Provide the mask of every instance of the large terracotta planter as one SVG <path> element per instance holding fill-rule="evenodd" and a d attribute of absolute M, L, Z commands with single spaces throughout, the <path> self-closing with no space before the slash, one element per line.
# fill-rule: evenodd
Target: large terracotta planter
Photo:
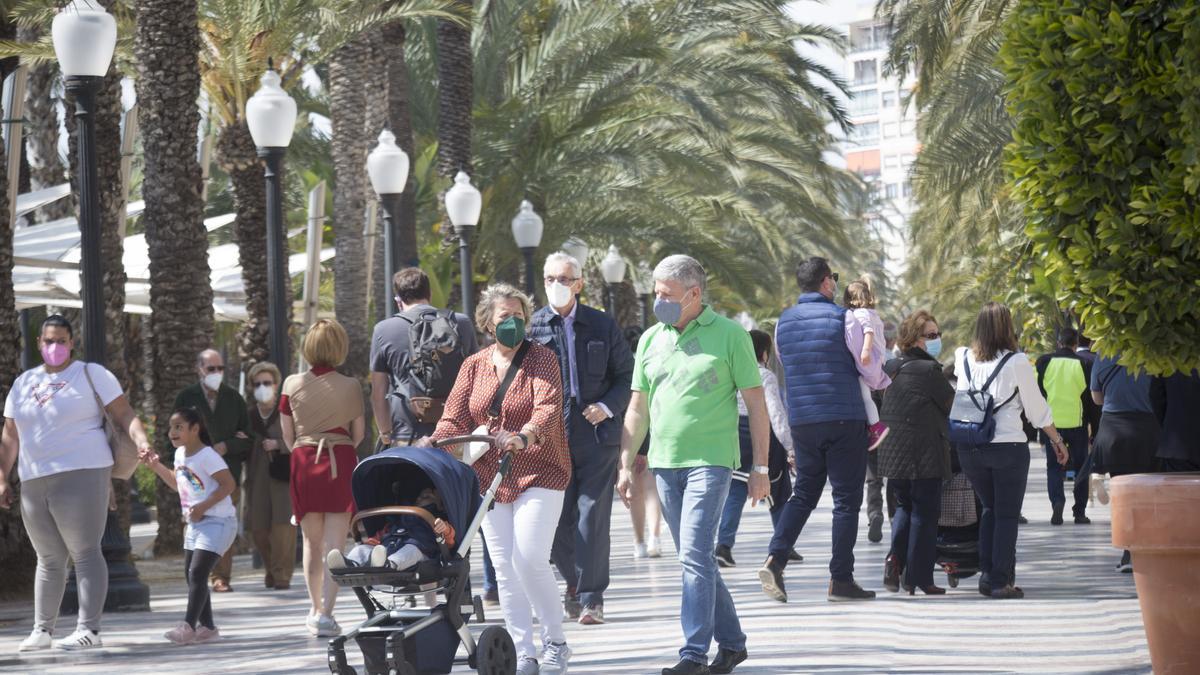
<path fill-rule="evenodd" d="M 1114 478 L 1111 483 L 1112 509 L 1112 541 L 1114 545 L 1131 551 L 1135 581 L 1154 672 L 1158 675 L 1200 673 L 1200 473 L 1138 474 Z"/>

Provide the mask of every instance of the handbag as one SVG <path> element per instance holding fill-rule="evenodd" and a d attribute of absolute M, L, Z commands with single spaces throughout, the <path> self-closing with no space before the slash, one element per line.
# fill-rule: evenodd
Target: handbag
<path fill-rule="evenodd" d="M 1014 353 L 1009 351 L 1001 360 L 980 389 L 974 389 L 970 384 L 971 376 L 965 352 L 963 360 L 963 374 L 969 384 L 967 390 L 958 390 L 955 395 L 949 417 L 949 437 L 951 442 L 971 447 L 976 447 L 990 443 L 995 435 L 995 414 L 998 410 L 1016 397 L 1017 391 L 1001 404 L 996 405 L 993 397 L 987 390 Z"/>
<path fill-rule="evenodd" d="M 268 474 L 270 478 L 285 483 L 290 481 L 291 465 L 291 455 L 279 451 L 269 453 L 270 459 L 268 466 Z"/>
<path fill-rule="evenodd" d="M 102 427 L 105 431 L 106 439 L 112 453 L 114 462 L 112 470 L 112 477 L 123 480 L 130 480 L 139 462 L 137 447 L 126 430 L 119 428 L 104 405 L 96 390 L 88 368 L 89 363 L 84 362 L 85 376 L 91 389 L 96 402 L 100 409 L 103 417 Z"/>

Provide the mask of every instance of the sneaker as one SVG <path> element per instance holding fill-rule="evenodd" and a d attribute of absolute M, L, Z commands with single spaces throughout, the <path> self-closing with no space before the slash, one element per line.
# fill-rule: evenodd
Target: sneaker
<path fill-rule="evenodd" d="M 540 670 L 538 661 L 532 657 L 524 656 L 519 659 L 519 661 L 514 675 L 539 675 Z"/>
<path fill-rule="evenodd" d="M 579 620 L 583 608 L 578 599 L 575 588 L 568 587 L 563 599 L 564 612 L 567 618 L 571 620 Z"/>
<path fill-rule="evenodd" d="M 1084 514 L 1074 515 L 1074 524 L 1090 524 L 1091 522 L 1090 518 Z"/>
<path fill-rule="evenodd" d="M 342 569 L 347 567 L 354 566 L 353 561 L 346 560 L 341 550 L 335 548 L 330 550 L 327 554 L 325 560 L 327 569 L 332 570 Z"/>
<path fill-rule="evenodd" d="M 19 644 L 18 652 L 24 652 L 47 649 L 51 648 L 51 634 L 40 627 L 36 627 L 32 631 L 30 635 Z"/>
<path fill-rule="evenodd" d="M 193 628 L 185 622 L 181 622 L 172 629 L 165 632 L 164 637 L 173 643 L 179 645 L 187 645 L 196 642 L 196 634 Z"/>
<path fill-rule="evenodd" d="M 341 627 L 331 615 L 322 614 L 318 616 L 316 626 L 317 626 L 316 637 L 335 637 L 341 634 Z"/>
<path fill-rule="evenodd" d="M 633 557 L 635 560 L 640 559 L 644 559 L 648 557 L 647 547 L 645 543 L 635 543 L 634 548 Z"/>
<path fill-rule="evenodd" d="M 1109 504 L 1109 494 L 1106 488 L 1106 482 L 1104 476 L 1100 474 L 1092 474 L 1090 477 L 1090 484 L 1091 488 L 1095 493 L 1096 497 L 1100 504 L 1105 505 Z"/>
<path fill-rule="evenodd" d="M 883 537 L 882 531 L 883 519 L 881 515 L 870 520 L 868 534 L 868 540 L 872 543 L 877 543 L 881 542 Z"/>
<path fill-rule="evenodd" d="M 1064 505 L 1060 503 L 1052 505 L 1052 516 L 1050 521 L 1052 525 L 1063 525 L 1063 513 Z"/>
<path fill-rule="evenodd" d="M 650 537 L 647 544 L 647 558 L 659 558 L 662 556 L 661 549 L 661 542 L 659 537 Z"/>
<path fill-rule="evenodd" d="M 868 427 L 868 441 L 869 439 L 868 451 L 873 451 L 879 446 L 889 433 L 889 428 L 882 422 L 877 422 Z"/>
<path fill-rule="evenodd" d="M 776 565 L 773 557 L 769 556 L 758 571 L 758 576 L 764 593 L 772 599 L 783 603 L 787 603 L 787 595 L 783 578 L 783 568 Z"/>
<path fill-rule="evenodd" d="M 194 643 L 198 644 L 206 642 L 217 641 L 220 637 L 220 632 L 217 627 L 209 628 L 204 626 L 200 626 L 195 629 L 195 636 Z"/>
<path fill-rule="evenodd" d="M 542 660 L 540 672 L 549 675 L 566 675 L 568 672 L 568 665 L 572 652 L 566 641 L 559 643 L 549 642 L 545 644 L 542 654 Z"/>
<path fill-rule="evenodd" d="M 828 600 L 832 602 L 853 601 L 859 600 L 874 599 L 876 595 L 874 591 L 862 589 L 856 582 L 852 580 L 843 582 L 831 579 L 828 592 Z"/>
<path fill-rule="evenodd" d="M 81 650 L 93 648 L 102 647 L 102 642 L 98 634 L 88 629 L 78 629 L 69 636 L 53 643 L 57 648 L 69 651 Z"/>
<path fill-rule="evenodd" d="M 578 622 L 583 625 L 599 625 L 604 623 L 603 605 L 588 606 L 583 608 Z"/>
<path fill-rule="evenodd" d="M 306 628 L 314 636 L 318 635 L 318 619 L 319 615 L 316 613 L 311 613 L 306 620 Z"/>
<path fill-rule="evenodd" d="M 736 566 L 736 563 L 732 556 L 730 547 L 723 545 L 717 545 L 714 552 L 718 565 L 723 568 L 731 568 Z"/>
<path fill-rule="evenodd" d="M 1130 551 L 1126 550 L 1116 567 L 1116 571 L 1123 573 L 1133 573 L 1133 568 Z"/>
<path fill-rule="evenodd" d="M 991 590 L 990 597 L 997 599 L 1020 599 L 1024 597 L 1023 589 L 1010 584 L 1004 587 Z"/>
<path fill-rule="evenodd" d="M 375 545 L 371 551 L 369 559 L 369 566 L 375 568 L 388 566 L 388 553 L 386 547 L 382 545 Z"/>

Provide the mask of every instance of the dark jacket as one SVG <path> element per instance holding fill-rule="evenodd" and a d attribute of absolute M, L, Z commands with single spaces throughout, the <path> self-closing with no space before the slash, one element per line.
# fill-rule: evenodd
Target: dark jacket
<path fill-rule="evenodd" d="M 579 400 L 571 401 L 570 376 L 565 365 L 570 352 L 557 338 L 556 331 L 563 319 L 549 306 L 536 310 L 527 331 L 528 338 L 554 351 L 562 369 L 564 413 L 571 448 L 589 445 L 619 445 L 624 411 L 630 401 L 634 358 L 622 331 L 608 314 L 577 302 L 574 323 L 575 370 L 579 388 Z M 614 416 L 594 427 L 582 416 L 582 410 L 594 403 L 603 403 Z"/>
<path fill-rule="evenodd" d="M 243 462 L 248 459 L 250 450 L 253 444 L 246 402 L 236 390 L 222 383 L 218 389 L 214 410 L 210 408 L 201 383 L 197 382 L 181 391 L 177 396 L 175 402 L 175 408 L 192 407 L 199 411 L 204 418 L 206 427 L 214 447 L 223 442 L 226 446 L 225 460 L 236 482 L 240 485 Z"/>
<path fill-rule="evenodd" d="M 1194 370 L 1189 374 L 1177 373 L 1166 378 L 1153 378 L 1150 391 L 1151 402 L 1162 429 L 1156 457 L 1168 459 L 1187 460 L 1200 465 L 1200 372 Z"/>
<path fill-rule="evenodd" d="M 1102 414 L 1101 406 L 1095 403 L 1091 396 L 1090 391 L 1085 391 L 1083 396 L 1085 424 L 1090 428 L 1090 435 L 1094 438 L 1099 425 Z M 1096 355 L 1088 348 L 1080 348 L 1074 352 L 1083 362 L 1085 378 L 1090 385 L 1091 379 L 1091 372 L 1096 360 Z"/>
<path fill-rule="evenodd" d="M 859 373 L 845 340 L 845 309 L 837 305 L 820 293 L 811 292 L 800 295 L 797 305 L 785 310 L 780 317 L 776 330 L 776 342 L 785 373 L 786 396 L 791 427 L 833 421 L 867 420 L 858 380 Z"/>
<path fill-rule="evenodd" d="M 884 364 L 884 372 L 892 378 L 892 383 L 884 392 L 880 418 L 889 428 L 889 432 L 877 450 L 880 476 L 901 479 L 949 478 L 951 474 L 951 457 L 947 421 L 954 395 L 954 391 L 936 360 L 919 347 L 914 347 Z"/>

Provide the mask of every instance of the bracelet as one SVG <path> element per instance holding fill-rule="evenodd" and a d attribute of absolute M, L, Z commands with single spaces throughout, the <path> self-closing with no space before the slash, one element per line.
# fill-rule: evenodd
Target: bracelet
<path fill-rule="evenodd" d="M 524 448 L 528 448 L 530 445 L 530 441 L 528 436 L 524 433 L 519 432 L 515 435 L 522 440 L 524 444 Z"/>

